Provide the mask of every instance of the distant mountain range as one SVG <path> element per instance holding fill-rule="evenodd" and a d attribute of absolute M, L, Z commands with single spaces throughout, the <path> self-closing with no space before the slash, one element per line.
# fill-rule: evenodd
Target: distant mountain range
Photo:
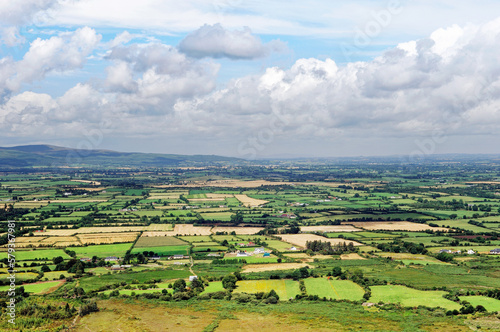
<path fill-rule="evenodd" d="M 175 166 L 197 166 L 219 164 L 238 164 L 246 162 L 242 159 L 212 155 L 188 155 L 145 153 L 135 153 L 119 152 L 107 150 L 93 150 L 77 149 L 48 145 L 24 145 L 26 146 L 6 147 L 0 147 L 0 167 L 16 167 L 49 166 L 59 167 L 66 166 L 99 166 L 103 167 L 112 166 L 150 167 Z"/>

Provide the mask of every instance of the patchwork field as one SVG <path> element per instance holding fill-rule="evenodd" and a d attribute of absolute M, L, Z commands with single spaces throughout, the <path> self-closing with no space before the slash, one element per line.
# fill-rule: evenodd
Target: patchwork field
<path fill-rule="evenodd" d="M 402 253 L 384 253 L 380 252 L 375 254 L 381 257 L 389 257 L 395 260 L 401 261 L 407 265 L 411 263 L 416 264 L 448 264 L 430 256 L 418 254 Z"/>
<path fill-rule="evenodd" d="M 345 243 L 348 244 L 352 242 L 354 246 L 361 246 L 362 244 L 358 242 L 349 240 L 334 238 L 326 238 L 318 235 L 312 234 L 287 234 L 283 235 L 276 235 L 286 242 L 306 248 L 306 242 L 311 241 L 317 241 L 330 242 L 332 245 Z"/>
<path fill-rule="evenodd" d="M 174 237 L 168 236 L 162 236 L 164 237 L 156 236 L 149 237 L 144 235 L 139 238 L 134 247 L 135 248 L 159 247 L 162 246 L 178 246 L 187 245 L 187 242 L 185 242 L 181 240 Z"/>
<path fill-rule="evenodd" d="M 273 271 L 278 270 L 291 270 L 298 269 L 304 267 L 310 267 L 309 265 L 302 263 L 278 263 L 276 264 L 257 264 L 247 265 L 243 266 L 242 272 L 246 273 L 255 272 Z"/>
<path fill-rule="evenodd" d="M 176 224 L 172 235 L 210 235 L 211 233 L 211 227 L 197 226 L 195 226 L 191 224 Z"/>
<path fill-rule="evenodd" d="M 269 202 L 264 200 L 252 198 L 247 196 L 248 195 L 234 195 L 234 197 L 240 201 L 244 206 L 249 207 L 257 207 L 265 204 Z"/>
<path fill-rule="evenodd" d="M 172 245 L 170 246 L 145 247 L 134 247 L 131 252 L 132 254 L 136 254 L 141 253 L 145 251 L 152 252 L 160 256 L 185 255 L 189 255 L 189 245 Z"/>
<path fill-rule="evenodd" d="M 401 303 L 401 305 L 409 307 L 419 306 L 436 307 L 442 307 L 448 310 L 457 310 L 461 308 L 460 304 L 454 302 L 446 299 L 442 296 L 447 293 L 443 291 L 422 291 L 398 285 L 388 285 L 384 286 L 371 286 L 372 295 L 369 300 L 371 302 L 377 303 L 381 301 L 387 303 Z"/>
<path fill-rule="evenodd" d="M 343 222 L 342 224 L 350 225 L 368 230 L 378 230 L 401 231 L 423 231 L 428 230 L 448 232 L 448 228 L 436 227 L 431 227 L 426 224 L 414 223 L 405 221 L 387 222 Z"/>
<path fill-rule="evenodd" d="M 300 294 L 299 283 L 295 281 L 287 279 L 283 279 L 279 280 L 242 280 L 237 282 L 237 287 L 234 292 L 239 293 L 243 292 L 248 293 L 269 292 L 274 289 L 280 298 L 280 301 L 285 301 L 291 298 L 295 298 L 296 295 Z"/>
<path fill-rule="evenodd" d="M 363 288 L 349 280 L 339 280 L 332 278 L 306 278 L 304 282 L 308 295 L 317 295 L 322 298 L 325 297 L 328 299 L 345 299 L 354 301 L 358 301 L 362 299 L 364 292 Z"/>
<path fill-rule="evenodd" d="M 78 234 L 77 237 L 82 244 L 104 244 L 121 243 L 132 242 L 136 240 L 139 235 L 139 232 L 126 232 L 122 233 L 106 233 L 102 234 L 98 233 L 84 234 Z"/>
<path fill-rule="evenodd" d="M 460 296 L 460 300 L 469 302 L 472 306 L 477 307 L 475 306 L 482 305 L 487 311 L 492 312 L 496 312 L 494 311 L 500 312 L 500 300 L 484 296 Z"/>
<path fill-rule="evenodd" d="M 76 252 L 78 258 L 86 257 L 91 259 L 93 256 L 102 257 L 114 256 L 122 258 L 125 254 L 126 251 L 130 249 L 131 245 L 130 243 L 121 243 L 119 244 L 111 244 L 95 245 L 91 245 L 84 247 L 76 247 L 69 249 Z"/>
<path fill-rule="evenodd" d="M 218 232 L 225 232 L 229 233 L 234 232 L 237 234 L 246 235 L 250 235 L 255 234 L 265 228 L 261 227 L 227 227 L 217 226 L 219 227 L 215 227 L 212 229 L 212 233 L 215 234 Z"/>
<path fill-rule="evenodd" d="M 302 232 L 355 232 L 360 231 L 362 230 L 351 225 L 322 225 L 320 226 L 301 226 L 300 228 Z"/>

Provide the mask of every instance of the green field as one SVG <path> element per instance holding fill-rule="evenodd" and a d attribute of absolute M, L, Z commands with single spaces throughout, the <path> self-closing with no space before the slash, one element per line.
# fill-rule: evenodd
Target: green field
<path fill-rule="evenodd" d="M 328 299 L 345 299 L 355 301 L 361 300 L 364 294 L 364 290 L 360 286 L 356 284 L 351 281 L 345 280 L 338 280 L 333 278 L 329 279 L 325 278 L 309 278 L 304 280 L 304 282 L 306 289 L 308 295 L 317 295 L 322 298 L 322 297 L 326 297 Z"/>
<path fill-rule="evenodd" d="M 447 293 L 443 291 L 422 291 L 398 285 L 388 285 L 386 286 L 372 286 L 371 289 L 372 295 L 369 300 L 370 302 L 379 303 L 377 302 L 392 303 L 399 303 L 404 306 L 409 307 L 419 306 L 436 307 L 442 307 L 449 310 L 460 309 L 460 304 L 454 302 L 446 299 L 442 296 Z"/>
<path fill-rule="evenodd" d="M 268 292 L 274 289 L 280 298 L 280 300 L 285 301 L 291 298 L 296 298 L 294 297 L 300 293 L 299 285 L 297 281 L 286 279 L 280 280 L 242 280 L 237 282 L 237 287 L 234 292 L 256 293 L 261 292 Z"/>
<path fill-rule="evenodd" d="M 182 245 L 178 246 L 168 246 L 150 247 L 140 248 L 134 247 L 131 252 L 133 254 L 141 253 L 144 251 L 151 251 L 158 255 L 162 256 L 183 255 L 188 255 L 189 253 L 189 245 Z"/>
<path fill-rule="evenodd" d="M 52 281 L 50 282 L 44 282 L 33 284 L 26 284 L 22 285 L 24 288 L 26 292 L 31 293 L 38 294 L 43 293 L 52 288 L 62 283 L 59 281 Z M 0 292 L 9 290 L 9 286 L 0 286 Z"/>
<path fill-rule="evenodd" d="M 222 282 L 220 281 L 216 281 L 214 282 L 210 282 L 208 286 L 205 286 L 205 290 L 201 293 L 204 294 L 216 292 L 223 291 L 225 290 L 222 285 Z"/>
<path fill-rule="evenodd" d="M 475 306 L 481 305 L 486 308 L 486 310 L 490 312 L 494 312 L 495 311 L 500 312 L 500 300 L 484 296 L 460 296 L 460 300 L 469 302 L 472 306 L 477 307 Z"/>
<path fill-rule="evenodd" d="M 128 273 L 118 273 L 108 274 L 86 278 L 81 280 L 79 283 L 82 288 L 87 292 L 111 284 L 125 282 L 129 284 L 133 282 L 145 283 L 154 279 L 169 280 L 183 278 L 181 279 L 187 278 L 192 274 L 187 270 L 173 270 L 165 269 L 163 270 L 154 270 L 152 271 L 148 270 L 140 272 Z"/>
<path fill-rule="evenodd" d="M 132 243 L 124 243 L 120 244 L 93 245 L 85 247 L 73 247 L 69 250 L 76 251 L 77 257 L 81 258 L 83 257 L 92 258 L 93 256 L 102 257 L 106 257 L 110 256 L 123 257 L 126 251 L 130 249 Z"/>
<path fill-rule="evenodd" d="M 37 249 L 35 250 L 18 250 L 14 253 L 16 261 L 44 260 L 51 260 L 55 257 L 60 256 L 67 259 L 71 258 L 63 250 L 59 249 Z M 0 252 L 0 259 L 7 258 L 7 252 Z"/>
<path fill-rule="evenodd" d="M 210 236 L 181 236 L 177 237 L 184 241 L 192 243 L 199 242 L 209 242 L 213 241 Z"/>

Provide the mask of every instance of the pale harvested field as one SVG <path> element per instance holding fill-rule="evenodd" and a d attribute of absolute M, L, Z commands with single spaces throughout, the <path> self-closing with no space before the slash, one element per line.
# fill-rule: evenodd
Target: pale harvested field
<path fill-rule="evenodd" d="M 35 235 L 33 236 L 71 236 L 76 234 L 77 233 L 77 229 L 47 229 L 43 232 L 32 233 Z"/>
<path fill-rule="evenodd" d="M 244 206 L 251 207 L 255 207 L 268 203 L 268 201 L 257 199 L 252 198 L 247 196 L 248 195 L 234 195 L 234 197 L 240 201 Z"/>
<path fill-rule="evenodd" d="M 315 241 L 329 242 L 333 245 L 341 243 L 344 243 L 348 244 L 352 242 L 354 246 L 361 246 L 362 244 L 355 241 L 348 240 L 335 238 L 326 238 L 318 235 L 312 234 L 287 234 L 283 235 L 277 235 L 277 237 L 280 237 L 283 241 L 291 243 L 302 247 L 306 247 L 306 241 Z"/>
<path fill-rule="evenodd" d="M 287 270 L 298 269 L 304 267 L 310 267 L 310 266 L 304 263 L 278 263 L 274 264 L 270 263 L 272 264 L 252 264 L 246 265 L 244 266 L 242 271 L 243 273 L 258 272 L 270 271 L 279 270 Z"/>
<path fill-rule="evenodd" d="M 145 237 L 152 237 L 167 236 L 171 236 L 175 235 L 173 231 L 145 231 L 147 232 L 143 232 L 142 236 Z"/>
<path fill-rule="evenodd" d="M 391 230 L 408 231 L 426 231 L 424 230 L 442 231 L 447 232 L 448 230 L 447 228 L 435 227 L 430 227 L 429 225 L 404 221 L 397 221 L 393 222 L 344 222 L 341 224 L 347 224 L 362 228 L 366 230 L 386 230 L 393 231 Z"/>
<path fill-rule="evenodd" d="M 214 227 L 212 230 L 213 235 L 217 232 L 227 232 L 228 234 L 234 231 L 236 234 L 245 235 L 251 235 L 255 234 L 261 230 L 265 228 L 262 227 Z"/>
<path fill-rule="evenodd" d="M 124 233 L 115 233 L 93 234 L 81 234 L 77 235 L 78 239 L 84 244 L 109 244 L 116 243 L 131 242 L 135 241 L 139 233 L 137 232 L 126 232 Z"/>
<path fill-rule="evenodd" d="M 45 239 L 47 237 L 33 237 L 23 236 L 21 237 L 17 237 L 15 241 L 17 243 L 15 244 L 22 243 L 32 243 L 41 241 Z"/>
<path fill-rule="evenodd" d="M 80 245 L 80 244 L 77 237 L 71 236 L 62 236 L 60 237 L 50 237 L 46 238 L 39 242 L 41 244 L 57 245 L 60 246 L 59 242 L 60 243 L 71 243 L 75 245 Z"/>
<path fill-rule="evenodd" d="M 351 232 L 362 231 L 361 229 L 354 227 L 350 225 L 322 225 L 320 226 L 301 226 L 300 228 L 302 232 Z"/>
<path fill-rule="evenodd" d="M 170 224 L 150 224 L 149 226 L 145 227 L 144 228 L 145 231 L 169 231 L 173 230 L 172 225 Z"/>
<path fill-rule="evenodd" d="M 344 254 L 340 255 L 340 258 L 343 260 L 363 260 L 367 259 L 363 257 L 356 253 L 350 253 L 348 254 Z"/>
<path fill-rule="evenodd" d="M 86 183 L 98 185 L 101 185 L 101 182 L 96 181 L 84 180 L 69 180 L 75 182 Z"/>
<path fill-rule="evenodd" d="M 176 224 L 172 235 L 211 235 L 211 228 L 213 227 L 200 226 L 202 227 L 197 227 L 191 224 Z"/>

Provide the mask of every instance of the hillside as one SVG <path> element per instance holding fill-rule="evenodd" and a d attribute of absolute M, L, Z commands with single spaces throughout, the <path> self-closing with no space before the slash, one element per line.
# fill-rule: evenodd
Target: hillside
<path fill-rule="evenodd" d="M 25 145 L 27 146 L 5 147 L 0 147 L 0 167 L 59 166 L 131 166 L 135 167 L 150 166 L 186 166 L 216 164 L 231 164 L 245 162 L 241 159 L 212 155 L 183 155 L 171 154 L 139 153 L 119 152 L 107 150 L 88 150 L 76 149 L 47 145 Z"/>

